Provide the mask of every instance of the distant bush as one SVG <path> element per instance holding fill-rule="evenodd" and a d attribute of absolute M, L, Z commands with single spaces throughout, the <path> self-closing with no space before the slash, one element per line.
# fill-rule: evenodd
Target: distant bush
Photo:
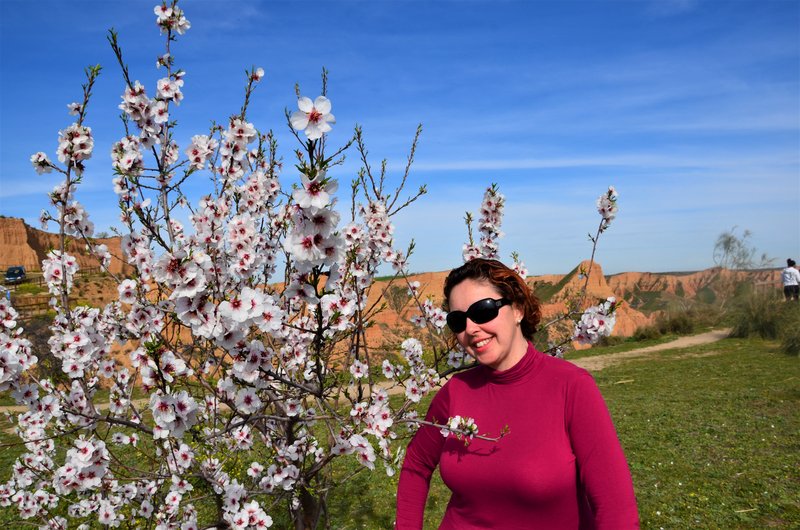
<path fill-rule="evenodd" d="M 667 312 L 666 317 L 660 322 L 662 334 L 672 333 L 679 335 L 687 335 L 693 333 L 695 329 L 695 324 L 691 313 L 687 311 L 675 313 Z"/>
<path fill-rule="evenodd" d="M 755 292 L 755 286 L 752 280 L 745 279 L 741 281 L 735 285 L 733 294 L 735 300 L 740 300 L 753 295 Z"/>
<path fill-rule="evenodd" d="M 783 301 L 773 293 L 769 295 L 754 293 L 737 301 L 732 313 L 732 329 L 731 336 L 742 338 L 757 336 L 770 340 L 780 340 L 780 350 L 790 355 L 800 355 L 800 304 Z"/>
<path fill-rule="evenodd" d="M 781 342 L 781 351 L 789 355 L 797 356 L 800 355 L 800 327 L 796 324 L 800 324 L 800 322 L 796 322 L 794 326 L 788 326 L 783 335 Z"/>
<path fill-rule="evenodd" d="M 619 336 L 604 336 L 596 343 L 596 347 L 601 347 L 614 346 L 625 342 L 626 338 Z"/>
<path fill-rule="evenodd" d="M 653 291 L 643 291 L 637 288 L 633 291 L 629 302 L 632 308 L 646 313 L 663 310 L 667 308 L 669 301 L 665 299 L 664 292 L 659 290 Z"/>
<path fill-rule="evenodd" d="M 45 287 L 32 283 L 24 283 L 17 286 L 16 291 L 17 294 L 30 294 L 34 295 L 43 293 L 48 291 Z"/>
<path fill-rule="evenodd" d="M 408 288 L 402 285 L 391 285 L 384 293 L 387 303 L 391 309 L 397 313 L 400 313 L 406 306 L 411 299 L 411 295 L 409 292 Z"/>
<path fill-rule="evenodd" d="M 633 340 L 639 341 L 650 340 L 660 338 L 663 334 L 659 330 L 657 326 L 653 325 L 649 325 L 638 328 L 632 336 Z"/>
<path fill-rule="evenodd" d="M 538 281 L 533 284 L 533 291 L 537 298 L 542 302 L 547 302 L 552 296 L 556 292 L 556 288 L 552 282 Z"/>
<path fill-rule="evenodd" d="M 660 314 L 653 324 L 637 329 L 633 336 L 634 340 L 649 340 L 656 339 L 668 334 L 679 335 L 689 335 L 701 328 L 713 326 L 719 322 L 720 314 L 718 309 L 708 306 L 693 306 L 691 307 L 680 307 L 672 308 Z"/>
<path fill-rule="evenodd" d="M 774 296 L 753 293 L 749 296 L 741 297 L 731 311 L 732 326 L 731 337 L 744 338 L 752 336 L 758 336 L 764 339 L 774 340 L 779 338 L 782 321 L 785 319 L 785 304 Z"/>
<path fill-rule="evenodd" d="M 713 304 L 717 300 L 717 296 L 713 289 L 708 286 L 706 286 L 701 289 L 697 291 L 695 297 L 697 301 L 707 304 Z"/>

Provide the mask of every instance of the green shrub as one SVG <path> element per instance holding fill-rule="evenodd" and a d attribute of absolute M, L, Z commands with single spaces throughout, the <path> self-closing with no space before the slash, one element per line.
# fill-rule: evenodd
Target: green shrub
<path fill-rule="evenodd" d="M 397 313 L 399 313 L 404 309 L 411 299 L 411 294 L 409 294 L 407 286 L 402 285 L 391 285 L 384 293 L 387 303 L 391 309 Z"/>
<path fill-rule="evenodd" d="M 686 307 L 681 306 L 672 308 L 660 314 L 653 324 L 637 329 L 633 336 L 634 341 L 649 340 L 656 339 L 668 334 L 677 335 L 688 335 L 696 332 L 699 328 L 710 327 L 719 323 L 720 317 L 719 310 L 713 307 L 700 306 Z"/>
<path fill-rule="evenodd" d="M 32 294 L 30 295 L 40 294 L 47 291 L 45 287 L 32 283 L 24 283 L 17 286 L 16 291 L 17 294 Z"/>
<path fill-rule="evenodd" d="M 780 347 L 782 352 L 791 355 L 796 356 L 800 355 L 800 328 L 796 326 L 790 326 L 783 334 Z"/>
<path fill-rule="evenodd" d="M 716 301 L 717 297 L 716 293 L 708 286 L 706 286 L 699 290 L 698 290 L 695 296 L 696 300 L 702 303 L 708 304 L 712 304 Z"/>
<path fill-rule="evenodd" d="M 737 301 L 731 312 L 732 324 L 731 337 L 743 338 L 755 336 L 770 340 L 778 339 L 781 334 L 781 329 L 788 316 L 786 304 L 772 295 L 758 294 L 753 293 L 749 296 L 743 297 Z"/>
<path fill-rule="evenodd" d="M 660 338 L 663 334 L 656 325 L 650 325 L 641 327 L 636 330 L 632 337 L 634 340 L 639 341 L 650 340 Z"/>
<path fill-rule="evenodd" d="M 732 329 L 731 336 L 743 338 L 753 336 L 757 336 L 764 339 L 780 341 L 780 348 L 784 353 L 795 356 L 800 355 L 800 304 L 784 301 L 773 293 L 767 294 L 754 293 L 737 301 L 731 315 L 732 323 Z"/>
<path fill-rule="evenodd" d="M 684 335 L 691 334 L 694 330 L 695 325 L 693 320 L 691 311 L 687 311 L 675 312 L 669 311 L 656 321 L 661 334 L 671 334 Z"/>
<path fill-rule="evenodd" d="M 625 342 L 626 338 L 619 336 L 604 336 L 597 342 L 596 346 L 599 347 L 614 346 Z"/>
<path fill-rule="evenodd" d="M 755 291 L 755 287 L 752 280 L 743 280 L 735 285 L 734 290 L 734 299 L 743 299 L 753 295 Z"/>
<path fill-rule="evenodd" d="M 630 303 L 631 307 L 640 311 L 647 313 L 663 310 L 667 308 L 669 302 L 665 298 L 663 291 L 643 291 L 639 289 L 635 289 L 632 293 Z"/>
<path fill-rule="evenodd" d="M 781 342 L 780 347 L 781 351 L 786 354 L 796 356 L 800 355 L 800 304 L 795 302 L 789 303 L 785 302 L 781 302 L 783 306 L 782 309 L 783 318 L 780 333 L 780 338 Z"/>
<path fill-rule="evenodd" d="M 552 282 L 540 281 L 536 281 L 533 286 L 533 291 L 536 297 L 542 302 L 547 302 L 552 296 L 556 291 L 554 284 Z"/>

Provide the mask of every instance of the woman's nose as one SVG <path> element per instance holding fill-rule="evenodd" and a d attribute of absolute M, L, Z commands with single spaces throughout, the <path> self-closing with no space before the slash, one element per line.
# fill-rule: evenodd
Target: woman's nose
<path fill-rule="evenodd" d="M 479 329 L 479 325 L 475 323 L 468 317 L 466 319 L 466 324 L 465 331 L 467 334 L 471 334 L 475 332 Z"/>

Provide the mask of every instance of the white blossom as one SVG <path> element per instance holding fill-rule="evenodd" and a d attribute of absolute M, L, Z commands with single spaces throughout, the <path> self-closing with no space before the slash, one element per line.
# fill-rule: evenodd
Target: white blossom
<path fill-rule="evenodd" d="M 299 110 L 294 112 L 290 117 L 291 126 L 295 129 L 304 131 L 309 140 L 316 140 L 322 137 L 323 134 L 331 130 L 331 124 L 335 123 L 335 117 L 330 113 L 331 107 L 330 101 L 325 96 L 319 96 L 312 102 L 310 98 L 301 96 L 298 100 L 298 106 Z"/>

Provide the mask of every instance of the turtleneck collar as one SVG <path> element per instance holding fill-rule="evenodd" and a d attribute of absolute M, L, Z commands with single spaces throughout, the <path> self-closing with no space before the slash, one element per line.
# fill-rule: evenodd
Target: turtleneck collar
<path fill-rule="evenodd" d="M 529 341 L 527 350 L 524 356 L 512 367 L 506 370 L 497 370 L 482 365 L 487 381 L 496 384 L 513 384 L 523 380 L 534 373 L 538 368 L 540 358 L 542 354 L 537 351 Z"/>

